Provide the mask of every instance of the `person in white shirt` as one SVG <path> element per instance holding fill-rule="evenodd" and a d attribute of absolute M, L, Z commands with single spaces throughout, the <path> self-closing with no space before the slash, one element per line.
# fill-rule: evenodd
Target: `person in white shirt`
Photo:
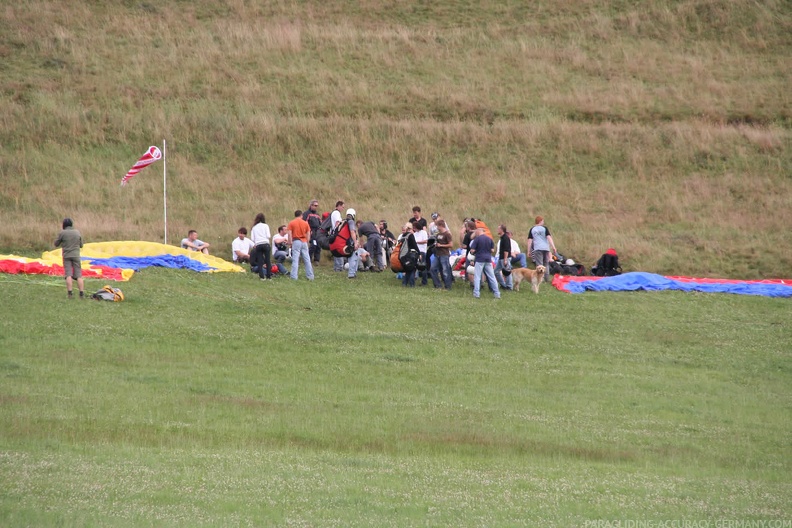
<path fill-rule="evenodd" d="M 419 252 L 424 254 L 424 260 L 426 257 L 427 247 L 427 243 L 429 236 L 426 230 L 421 229 L 419 222 L 412 221 L 415 240 L 418 247 Z M 422 270 L 417 271 L 421 278 L 421 286 L 427 285 L 429 276 L 429 267 L 427 262 L 427 266 Z"/>
<path fill-rule="evenodd" d="M 251 271 L 257 271 L 261 280 L 267 280 L 271 279 L 270 229 L 266 221 L 263 213 L 258 213 L 254 221 L 254 225 L 251 230 L 251 238 L 255 248 L 251 262 Z"/>
<path fill-rule="evenodd" d="M 238 236 L 232 243 L 232 258 L 233 262 L 242 263 L 250 263 L 251 253 L 255 246 L 251 239 L 247 238 L 248 230 L 244 227 L 240 227 L 238 231 Z"/>
<path fill-rule="evenodd" d="M 289 240 L 286 225 L 282 225 L 278 227 L 278 233 L 273 237 L 272 241 L 275 248 L 274 253 L 274 259 L 277 264 L 282 265 L 289 256 Z"/>

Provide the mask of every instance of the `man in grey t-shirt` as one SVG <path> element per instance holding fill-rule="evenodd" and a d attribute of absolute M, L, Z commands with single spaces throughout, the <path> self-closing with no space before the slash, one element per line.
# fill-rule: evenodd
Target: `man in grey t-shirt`
<path fill-rule="evenodd" d="M 73 280 L 76 279 L 79 291 L 79 295 L 81 299 L 85 298 L 84 293 L 84 283 L 81 272 L 80 249 L 83 245 L 80 232 L 73 227 L 73 221 L 69 218 L 64 218 L 62 225 L 63 229 L 59 234 L 54 243 L 55 247 L 62 247 L 63 266 L 67 288 L 67 294 L 69 299 L 73 298 Z"/>

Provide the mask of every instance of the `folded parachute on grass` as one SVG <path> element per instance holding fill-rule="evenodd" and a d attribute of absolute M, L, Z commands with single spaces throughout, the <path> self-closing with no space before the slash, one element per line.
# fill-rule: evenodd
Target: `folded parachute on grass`
<path fill-rule="evenodd" d="M 650 291 L 672 290 L 704 292 L 709 293 L 726 293 L 775 297 L 792 297 L 792 280 L 773 279 L 748 281 L 742 280 L 699 278 L 672 276 L 667 277 L 655 274 L 642 272 L 631 272 L 620 275 L 609 277 L 555 275 L 552 282 L 553 286 L 562 291 L 569 293 L 582 293 L 586 291 L 635 291 L 639 290 Z"/>
<path fill-rule="evenodd" d="M 150 242 L 136 241 L 86 243 L 81 251 L 82 275 L 86 278 L 100 278 L 119 281 L 128 281 L 136 270 L 151 266 L 171 268 L 188 269 L 199 272 L 244 272 L 243 268 L 217 257 L 168 245 Z M 14 255 L 0 255 L 0 272 L 10 273 L 39 274 L 60 276 L 64 274 L 62 263 L 62 254 L 60 249 L 43 253 L 41 259 L 31 259 Z"/>

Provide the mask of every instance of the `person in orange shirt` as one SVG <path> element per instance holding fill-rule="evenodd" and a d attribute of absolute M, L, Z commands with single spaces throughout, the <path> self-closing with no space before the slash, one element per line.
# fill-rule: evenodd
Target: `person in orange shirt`
<path fill-rule="evenodd" d="M 287 225 L 287 229 L 289 242 L 292 248 L 292 264 L 290 276 L 291 280 L 297 280 L 300 260 L 302 259 L 305 267 L 306 278 L 311 282 L 314 278 L 314 273 L 309 252 L 310 226 L 307 221 L 303 220 L 301 209 L 295 212 L 295 218 Z"/>

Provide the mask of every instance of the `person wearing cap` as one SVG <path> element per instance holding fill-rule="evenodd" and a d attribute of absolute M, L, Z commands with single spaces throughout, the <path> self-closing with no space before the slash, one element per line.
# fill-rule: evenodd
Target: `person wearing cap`
<path fill-rule="evenodd" d="M 431 215 L 432 222 L 428 226 L 427 230 L 430 238 L 436 238 L 439 232 L 439 230 L 436 224 L 437 221 L 440 216 L 438 212 L 433 212 Z"/>
<path fill-rule="evenodd" d="M 317 237 L 319 227 L 321 224 L 322 219 L 318 211 L 319 202 L 315 199 L 310 201 L 307 211 L 306 209 L 303 214 L 302 218 L 308 222 L 311 232 L 309 244 L 309 254 L 314 262 L 320 262 L 321 248 L 319 245 Z"/>
<path fill-rule="evenodd" d="M 613 248 L 609 248 L 600 258 L 597 262 L 594 267 L 591 268 L 591 274 L 595 276 L 613 276 L 621 274 L 622 270 L 619 264 L 618 256 L 616 250 Z"/>
<path fill-rule="evenodd" d="M 292 248 L 292 265 L 290 275 L 291 280 L 298 280 L 299 263 L 301 258 L 305 266 L 305 271 L 306 277 L 310 282 L 315 278 L 309 253 L 309 247 L 310 227 L 307 221 L 303 220 L 302 215 L 302 211 L 298 210 L 294 213 L 294 218 L 287 226 L 287 230 L 290 244 Z"/>
<path fill-rule="evenodd" d="M 544 278 L 545 282 L 549 282 L 550 257 L 551 253 L 558 253 L 549 229 L 544 225 L 544 220 L 542 216 L 535 217 L 535 224 L 529 232 L 528 239 L 528 251 L 536 265 L 540 265 L 544 266 L 545 270 Z"/>
<path fill-rule="evenodd" d="M 73 227 L 73 221 L 69 218 L 65 218 L 62 223 L 62 230 L 54 242 L 54 247 L 62 247 L 62 258 L 68 298 L 73 299 L 73 280 L 77 281 L 80 299 L 84 299 L 84 281 L 82 277 L 81 270 L 80 250 L 83 246 L 81 233 Z"/>

